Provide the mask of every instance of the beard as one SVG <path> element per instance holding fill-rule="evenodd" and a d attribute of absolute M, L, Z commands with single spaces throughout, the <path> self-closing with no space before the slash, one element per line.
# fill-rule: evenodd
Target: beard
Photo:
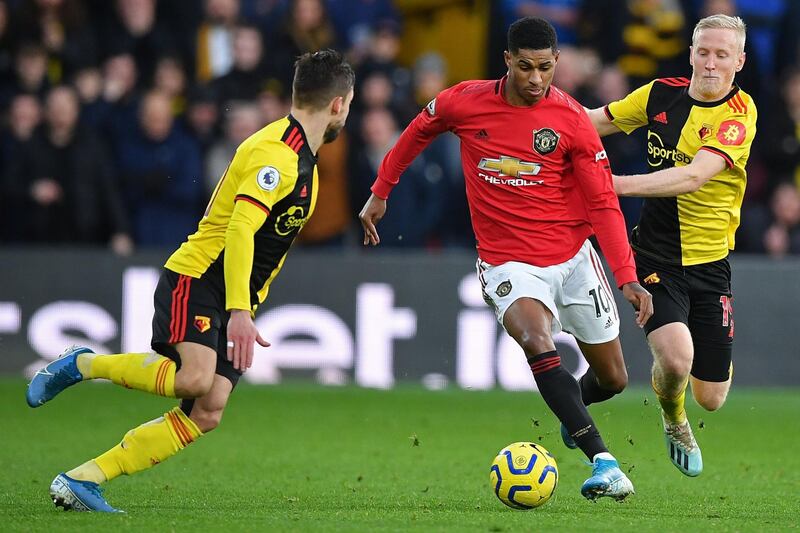
<path fill-rule="evenodd" d="M 327 144 L 333 142 L 338 136 L 342 129 L 345 124 L 330 124 L 326 129 L 323 136 L 323 144 Z"/>
<path fill-rule="evenodd" d="M 718 80 L 712 80 L 702 79 L 698 85 L 701 94 L 705 96 L 711 96 L 716 94 L 720 90 L 721 84 Z"/>
<path fill-rule="evenodd" d="M 720 98 L 730 91 L 733 85 L 733 78 L 730 79 L 720 76 L 715 79 L 705 79 L 701 77 L 695 79 L 697 91 L 699 94 L 706 98 L 713 99 Z"/>

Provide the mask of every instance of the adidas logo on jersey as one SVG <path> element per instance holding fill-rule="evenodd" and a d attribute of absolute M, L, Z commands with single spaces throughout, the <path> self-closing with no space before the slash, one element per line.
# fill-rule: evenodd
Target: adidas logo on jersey
<path fill-rule="evenodd" d="M 654 116 L 653 120 L 664 124 L 668 124 L 668 122 L 666 112 L 661 112 Z"/>
<path fill-rule="evenodd" d="M 608 317 L 608 318 L 605 324 L 604 329 L 608 329 L 613 326 L 613 321 L 611 317 Z"/>
<path fill-rule="evenodd" d="M 478 139 L 487 139 L 490 137 L 489 136 L 485 129 L 481 129 L 475 134 L 475 138 Z"/>

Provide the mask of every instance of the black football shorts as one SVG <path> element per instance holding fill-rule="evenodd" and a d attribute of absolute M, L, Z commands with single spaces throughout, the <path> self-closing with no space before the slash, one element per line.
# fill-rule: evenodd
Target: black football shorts
<path fill-rule="evenodd" d="M 638 252 L 635 257 L 639 282 L 653 295 L 654 314 L 644 326 L 647 335 L 667 323 L 678 322 L 686 324 L 690 330 L 694 347 L 694 357 L 691 373 L 697 379 L 713 382 L 723 382 L 728 380 L 731 360 L 734 331 L 730 265 L 727 258 L 709 263 L 699 265 L 685 266 L 670 264 Z"/>
<path fill-rule="evenodd" d="M 223 288 L 202 277 L 196 278 L 176 273 L 166 268 L 162 272 L 154 296 L 154 304 L 155 310 L 152 327 L 153 333 L 151 344 L 154 351 L 175 361 L 180 369 L 180 357 L 174 345 L 180 342 L 193 342 L 212 348 L 217 354 L 216 373 L 230 380 L 235 387 L 242 373 L 235 369 L 227 357 L 227 323 L 230 315 L 225 309 L 224 292 Z"/>

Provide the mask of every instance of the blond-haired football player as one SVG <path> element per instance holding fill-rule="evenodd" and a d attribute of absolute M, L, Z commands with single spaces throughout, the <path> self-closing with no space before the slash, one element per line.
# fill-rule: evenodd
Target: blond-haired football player
<path fill-rule="evenodd" d="M 601 136 L 623 131 L 628 134 L 640 127 L 647 126 L 647 160 L 652 172 L 642 175 L 614 176 L 614 187 L 618 195 L 645 197 L 640 220 L 631 237 L 640 282 L 653 294 L 654 315 L 644 327 L 653 356 L 652 385 L 662 407 L 664 431 L 668 455 L 675 466 L 687 476 L 699 476 L 703 467 L 701 452 L 691 430 L 684 407 L 685 390 L 690 381 L 695 400 L 706 410 L 715 410 L 723 405 L 732 380 L 732 347 L 734 332 L 730 267 L 727 257 L 734 245 L 746 183 L 745 168 L 756 131 L 757 110 L 752 98 L 734 83 L 735 74 L 744 66 L 745 24 L 740 18 L 714 14 L 699 21 L 694 29 L 689 58 L 692 69 L 692 77 L 656 79 L 625 97 L 588 113 Z"/>

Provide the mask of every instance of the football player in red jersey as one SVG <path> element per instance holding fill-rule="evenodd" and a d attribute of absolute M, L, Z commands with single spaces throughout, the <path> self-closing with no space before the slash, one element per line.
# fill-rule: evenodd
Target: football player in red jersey
<path fill-rule="evenodd" d="M 478 255 L 477 268 L 485 299 L 493 306 L 499 322 L 523 349 L 542 397 L 562 423 L 562 435 L 570 447 L 579 447 L 593 463 L 593 475 L 582 485 L 581 494 L 592 500 L 605 495 L 622 501 L 635 490 L 604 443 L 586 407 L 621 392 L 628 381 L 618 334 L 619 318 L 608 280 L 588 237 L 596 235 L 626 299 L 636 308 L 636 323 L 642 327 L 652 314 L 651 296 L 638 282 L 623 218 L 613 187 L 609 164 L 598 136 L 581 104 L 551 84 L 558 58 L 557 39 L 553 27 L 543 19 L 529 17 L 516 21 L 508 30 L 508 49 L 504 55 L 509 74 L 498 80 L 465 81 L 443 91 L 412 121 L 382 162 L 369 199 L 360 214 L 365 244 L 380 244 L 376 225 L 386 211 L 388 195 L 407 166 L 439 134 L 450 130 L 460 138 L 463 170 Z M 552 336 L 562 330 L 573 333 L 591 367 L 578 383 L 562 366 Z"/>

